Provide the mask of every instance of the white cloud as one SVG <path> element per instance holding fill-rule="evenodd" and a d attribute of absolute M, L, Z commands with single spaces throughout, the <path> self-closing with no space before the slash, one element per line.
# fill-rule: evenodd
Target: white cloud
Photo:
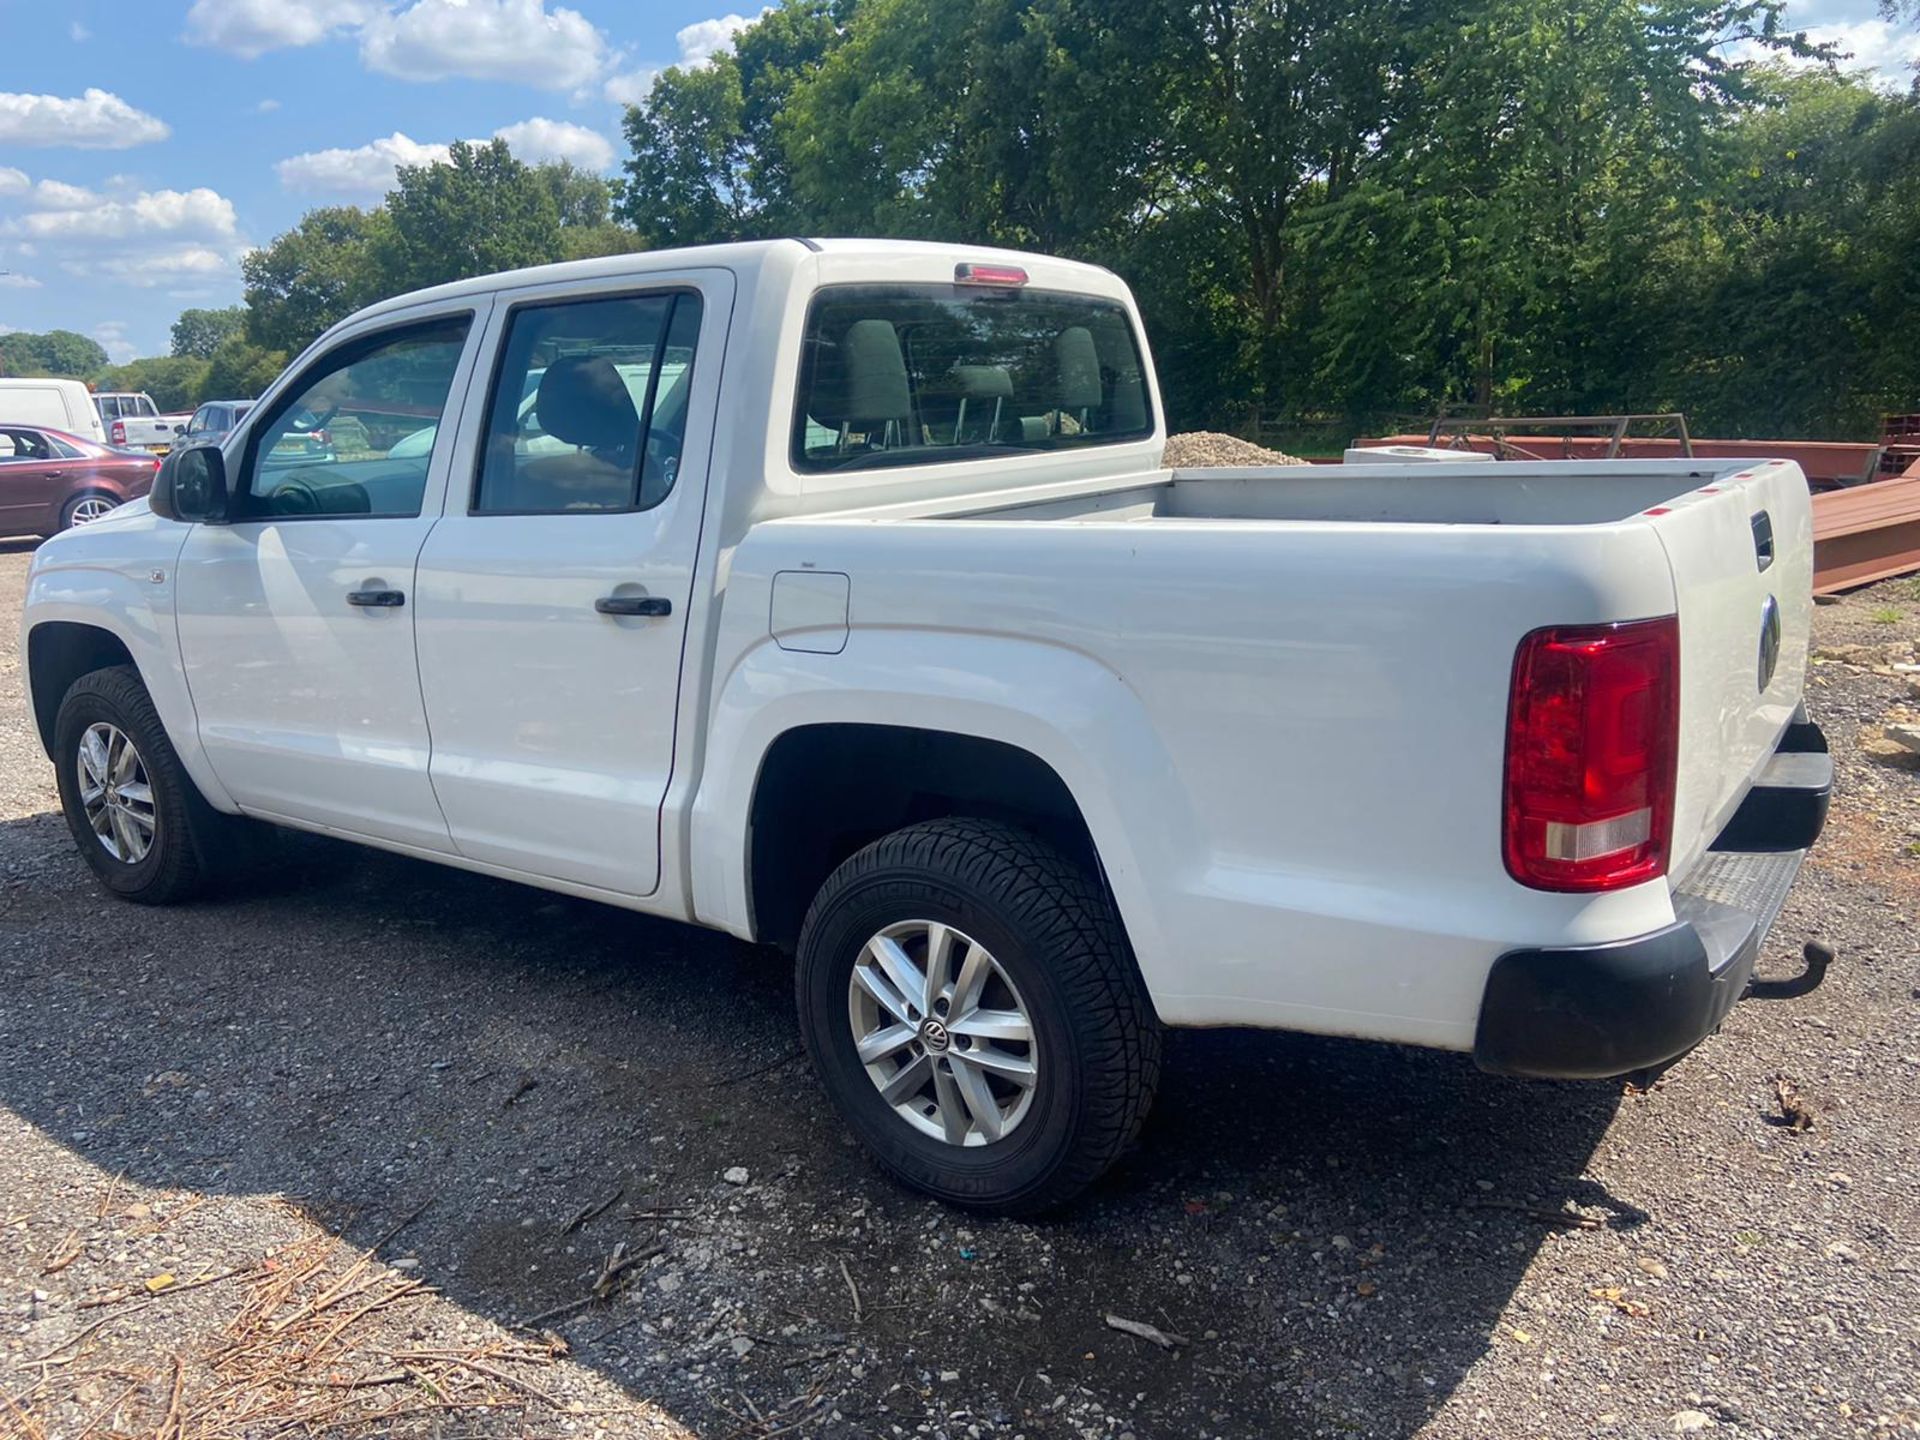
<path fill-rule="evenodd" d="M 185 192 L 170 190 L 141 192 L 126 200 L 101 200 L 85 208 L 37 209 L 6 223 L 0 232 L 38 239 L 115 240 L 142 237 L 185 235 L 232 242 L 237 236 L 237 220 L 232 202 L 211 189 L 201 187 Z"/>
<path fill-rule="evenodd" d="M 746 16 L 734 13 L 693 23 L 676 31 L 677 59 L 674 63 L 682 68 L 697 68 L 708 63 L 717 55 L 732 49 L 739 33 L 768 12 L 763 9 L 757 16 Z M 639 105 L 645 101 L 663 67 L 644 66 L 637 69 L 613 75 L 604 83 L 603 94 L 607 100 L 623 105 Z"/>
<path fill-rule="evenodd" d="M 255 110 L 259 113 L 265 114 L 275 112 L 281 107 L 281 103 L 278 99 L 269 97 L 258 102 Z"/>
<path fill-rule="evenodd" d="M 59 181 L 43 179 L 33 187 L 33 202 L 39 209 L 59 211 L 84 209 L 99 203 L 101 197 L 90 189 Z"/>
<path fill-rule="evenodd" d="M 186 41 L 209 46 L 250 59 L 275 49 L 296 48 L 318 43 L 336 34 L 358 28 L 381 13 L 374 0 L 196 0 L 187 15 Z"/>
<path fill-rule="evenodd" d="M 1833 45 L 1840 54 L 1838 65 L 1842 71 L 1863 72 L 1870 81 L 1880 87 L 1905 90 L 1911 77 L 1911 67 L 1920 62 L 1920 32 L 1879 19 L 1852 20 L 1837 18 L 1828 23 L 1810 23 L 1826 13 L 1828 6 L 1822 5 L 1793 5 L 1782 27 L 1790 32 L 1801 33 L 1815 45 Z M 1742 40 L 1726 47 L 1725 56 L 1728 60 L 1779 64 L 1794 69 L 1814 68 L 1820 62 L 1778 52 L 1753 40 Z"/>
<path fill-rule="evenodd" d="M 719 53 L 732 49 L 735 38 L 740 31 L 755 23 L 758 17 L 729 14 L 724 16 L 696 22 L 675 32 L 682 64 L 693 66 L 702 65 Z"/>
<path fill-rule="evenodd" d="M 1842 68 L 1862 67 L 1877 69 L 1885 80 L 1894 81 L 1893 72 L 1920 61 L 1920 33 L 1881 19 L 1810 27 L 1807 37 L 1816 43 L 1831 43 L 1851 58 L 1841 60 Z"/>
<path fill-rule="evenodd" d="M 340 194 L 380 194 L 393 186 L 397 166 L 429 164 L 447 159 L 448 146 L 419 143 L 399 131 L 390 136 L 353 148 L 336 148 L 300 154 L 278 162 L 274 167 L 284 189 L 325 192 Z"/>
<path fill-rule="evenodd" d="M 646 100 L 661 70 L 657 66 L 612 75 L 605 83 L 603 92 L 607 100 L 623 105 L 640 105 Z"/>
<path fill-rule="evenodd" d="M 397 14 L 378 14 L 361 30 L 361 55 L 368 68 L 408 80 L 427 81 L 461 77 L 521 83 L 554 90 L 569 90 L 595 81 L 606 67 L 607 47 L 603 33 L 578 12 L 559 5 L 549 12 L 544 0 L 421 0 Z"/>
<path fill-rule="evenodd" d="M 0 196 L 14 195 L 24 193 L 31 188 L 31 181 L 24 172 L 12 167 L 0 166 Z"/>
<path fill-rule="evenodd" d="M 88 149 L 122 149 L 166 139 L 172 131 L 163 121 L 128 104 L 117 95 L 91 87 L 79 98 L 19 93 L 0 93 L 0 144 L 28 146 L 60 146 Z"/>
<path fill-rule="evenodd" d="M 418 142 L 400 131 L 360 146 L 303 153 L 278 162 L 274 168 L 285 190 L 350 196 L 375 197 L 394 187 L 397 166 L 443 163 L 448 159 L 449 145 Z M 604 135 L 582 126 L 536 117 L 496 130 L 494 138 L 504 139 L 517 157 L 529 163 L 563 159 L 587 170 L 600 171 L 612 165 L 614 148 Z"/>
<path fill-rule="evenodd" d="M 93 327 L 92 336 L 107 352 L 110 362 L 116 365 L 124 364 L 140 356 L 139 347 L 126 338 L 126 323 L 119 321 L 107 321 Z"/>
<path fill-rule="evenodd" d="M 615 150 L 607 138 L 599 132 L 575 124 L 534 117 L 495 131 L 496 138 L 505 140 L 515 155 L 524 161 L 535 164 L 545 161 L 565 161 L 585 170 L 599 172 L 611 167 Z"/>
<path fill-rule="evenodd" d="M 70 37 L 74 43 L 84 43 L 91 38 L 92 32 L 81 21 L 75 20 L 69 26 Z"/>
<path fill-rule="evenodd" d="M 5 271 L 0 273 L 0 288 L 31 289 L 41 288 L 41 282 L 32 276 L 16 272 Z"/>
<path fill-rule="evenodd" d="M 207 293 L 213 283 L 235 278 L 239 259 L 245 248 L 218 249 L 201 245 L 181 245 L 102 256 L 94 260 L 65 262 L 61 268 L 78 277 L 102 277 L 123 285 L 145 288 L 193 284 L 196 294 Z"/>

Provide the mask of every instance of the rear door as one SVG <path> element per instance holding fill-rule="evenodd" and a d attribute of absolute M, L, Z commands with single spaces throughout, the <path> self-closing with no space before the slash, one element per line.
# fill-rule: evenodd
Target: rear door
<path fill-rule="evenodd" d="M 706 270 L 594 286 L 535 287 L 499 298 L 487 353 L 498 355 L 490 374 L 477 374 L 468 408 L 484 420 L 458 447 L 444 515 L 421 551 L 416 588 L 420 677 L 433 737 L 432 778 L 455 847 L 469 858 L 625 895 L 648 895 L 659 885 L 659 815 L 673 764 L 675 715 L 723 345 L 734 290 L 730 273 Z"/>
<path fill-rule="evenodd" d="M 51 528 L 68 486 L 71 462 L 59 458 L 44 433 L 27 427 L 0 426 L 0 535 L 38 532 Z"/>
<path fill-rule="evenodd" d="M 412 610 L 415 557 L 438 517 L 447 470 L 451 437 L 490 303 L 484 299 L 379 317 L 341 338 L 277 392 L 225 454 L 233 493 L 229 523 L 195 526 L 180 553 L 176 582 L 179 639 L 205 753 L 225 788 L 248 811 L 445 853 L 451 845 L 428 778 L 429 741 L 417 670 Z"/>
<path fill-rule="evenodd" d="M 1673 568 L 1680 633 L 1681 724 L 1671 872 L 1680 877 L 1718 834 L 1774 748 L 1801 698 L 1811 624 L 1812 531 L 1810 497 L 1804 474 L 1789 462 L 1768 462 L 1721 477 L 1648 512 Z"/>

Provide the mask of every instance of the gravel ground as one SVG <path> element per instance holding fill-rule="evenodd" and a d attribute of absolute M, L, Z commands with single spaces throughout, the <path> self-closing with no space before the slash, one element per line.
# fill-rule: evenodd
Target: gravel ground
<path fill-rule="evenodd" d="M 1920 638 L 1920 586 L 1896 582 L 1817 612 L 1821 644 L 1908 648 L 1841 652 L 1813 674 L 1809 702 L 1835 743 L 1843 778 L 1833 820 L 1762 961 L 1789 972 L 1805 936 L 1828 936 L 1842 955 L 1824 989 L 1796 1003 L 1753 1002 L 1650 1091 L 1490 1079 L 1461 1057 L 1315 1038 L 1232 1032 L 1175 1034 L 1161 1102 L 1138 1148 L 1084 1204 L 1052 1224 L 979 1221 L 895 1189 L 853 1148 L 798 1059 L 788 973 L 776 957 L 723 938 L 340 844 L 290 841 L 267 879 L 219 899 L 160 913 L 111 902 L 75 858 L 21 703 L 13 638 L 28 546 L 0 544 L 0 1388 L 0 1435 L 264 1435 L 290 1416 L 328 1434 L 1075 1437 L 1654 1437 L 1697 1429 L 1782 1437 L 1920 1434 L 1920 987 L 1913 920 L 1920 897 L 1920 772 L 1872 737 L 1916 697 L 1892 664 Z M 1815 1113 L 1806 1132 L 1780 1124 L 1774 1076 L 1786 1074 Z M 1110 1313 L 1184 1336 L 1171 1351 L 1107 1328 Z M 508 1327 L 592 1296 L 597 1279 L 611 1298 L 513 1332 Z"/>

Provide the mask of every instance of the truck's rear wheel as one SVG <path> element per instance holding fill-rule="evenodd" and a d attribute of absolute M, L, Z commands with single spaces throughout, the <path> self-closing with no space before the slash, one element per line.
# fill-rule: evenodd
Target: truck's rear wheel
<path fill-rule="evenodd" d="M 66 819 L 84 859 L 107 887 L 125 899 L 161 905 L 188 897 L 200 888 L 205 872 L 204 849 L 223 818 L 208 806 L 184 771 L 136 671 L 120 666 L 86 673 L 71 686 L 56 715 L 54 746 L 58 788 Z"/>
<path fill-rule="evenodd" d="M 1111 904 L 1094 878 L 1056 849 L 1008 825 L 943 819 L 893 832 L 850 858 L 827 880 L 808 914 L 799 946 L 798 997 L 803 1040 L 838 1110 L 884 1166 L 903 1181 L 947 1201 L 1005 1214 L 1032 1214 L 1065 1204 L 1098 1177 L 1132 1139 L 1150 1107 L 1159 1072 L 1161 1035 Z"/>

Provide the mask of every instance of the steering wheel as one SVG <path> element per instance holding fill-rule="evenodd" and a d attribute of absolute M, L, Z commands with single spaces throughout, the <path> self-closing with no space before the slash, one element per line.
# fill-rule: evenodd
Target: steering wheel
<path fill-rule="evenodd" d="M 268 497 L 272 512 L 277 515 L 308 515 L 318 513 L 320 509 L 320 500 L 316 491 L 306 482 L 296 477 L 287 477 L 278 484 Z"/>
<path fill-rule="evenodd" d="M 294 433 L 307 434 L 326 428 L 337 415 L 341 407 L 336 403 L 321 414 L 315 415 L 310 410 L 305 413 L 310 417 L 308 423 L 303 424 L 299 416 L 289 416 L 289 427 Z"/>

